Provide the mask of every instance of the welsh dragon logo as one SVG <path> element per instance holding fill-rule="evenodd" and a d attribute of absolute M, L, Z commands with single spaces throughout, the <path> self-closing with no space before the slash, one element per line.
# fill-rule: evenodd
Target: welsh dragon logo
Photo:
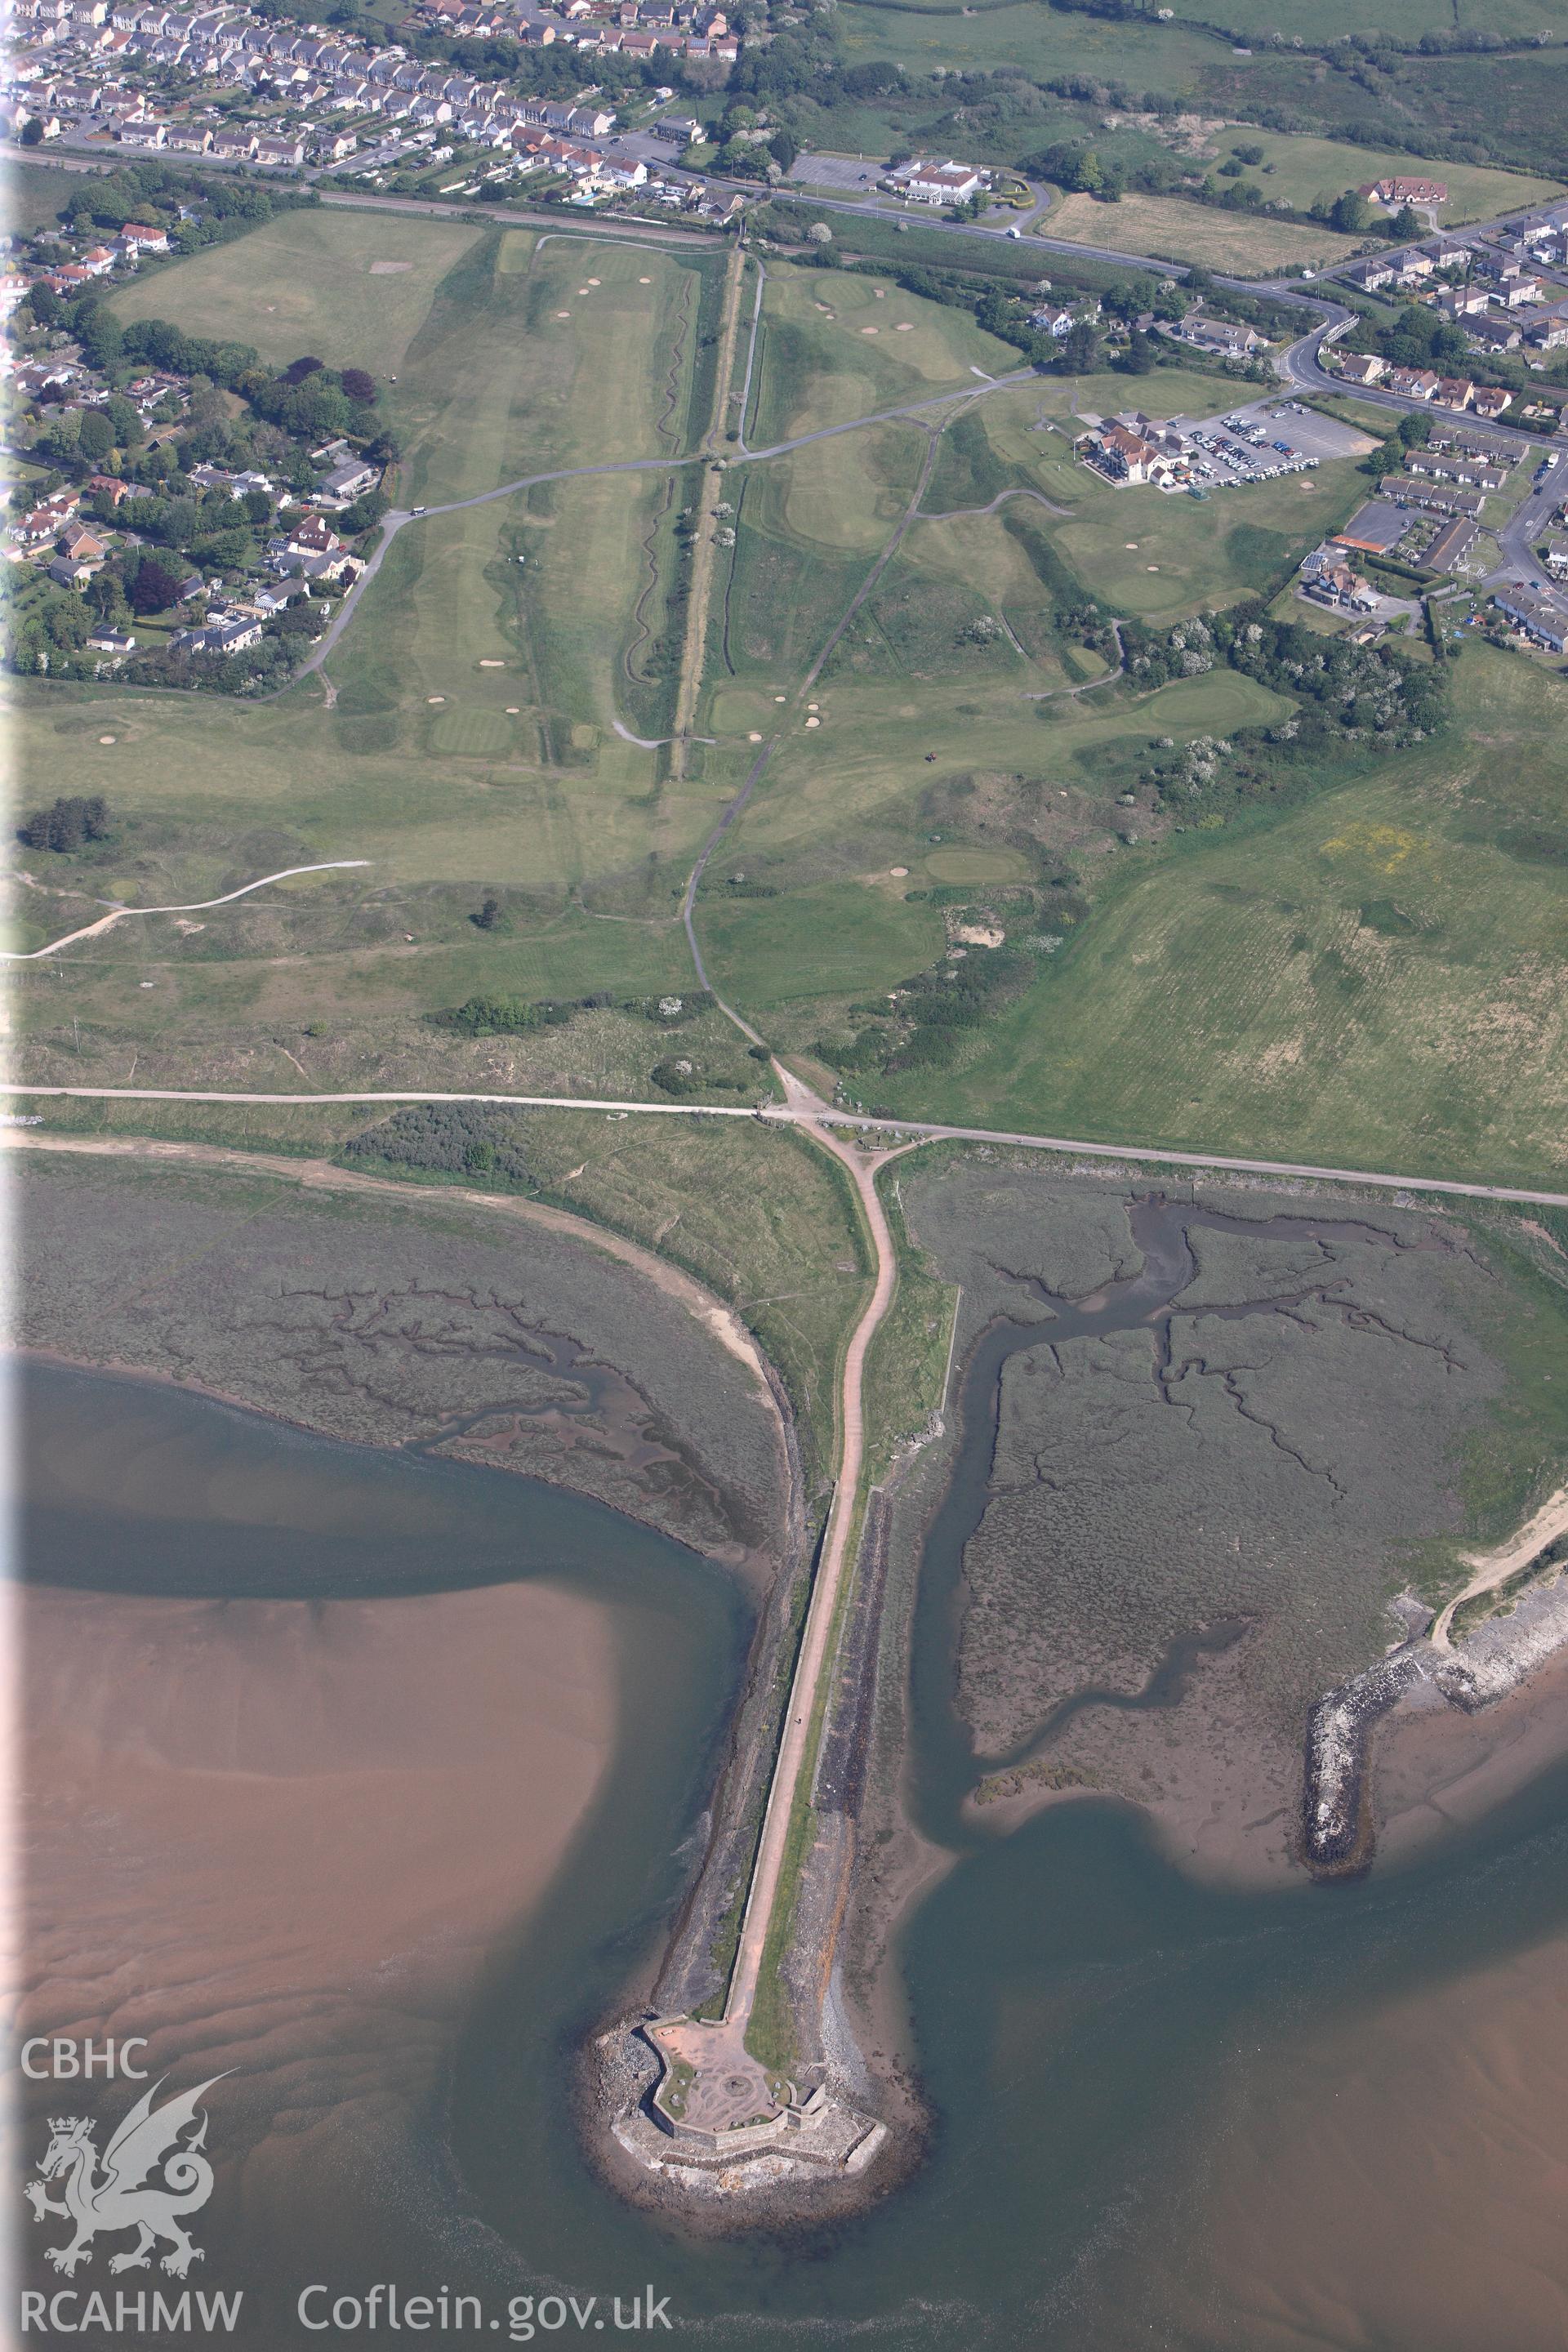
<path fill-rule="evenodd" d="M 91 2241 L 99 2234 L 137 2230 L 137 2244 L 110 2259 L 111 2273 L 148 2266 L 154 2246 L 166 2242 L 172 2250 L 161 2259 L 163 2271 L 181 2277 L 204 2256 L 181 2222 L 206 2203 L 214 2185 L 214 2169 L 204 2152 L 207 2122 L 199 2104 L 221 2074 L 153 2109 L 158 2083 L 145 2092 L 114 2132 L 100 2159 L 93 2140 L 97 2127 L 91 2117 L 50 2117 L 51 2137 L 37 2177 L 23 2189 L 37 2222 L 56 2217 L 75 2224 L 71 2242 L 46 2249 L 46 2259 L 58 2271 L 72 2276 L 79 2264 L 91 2262 Z M 47 2194 L 47 2183 L 64 2179 L 63 2200 L 52 2200 Z M 183 2145 L 180 2137 L 195 2123 L 197 2128 Z"/>

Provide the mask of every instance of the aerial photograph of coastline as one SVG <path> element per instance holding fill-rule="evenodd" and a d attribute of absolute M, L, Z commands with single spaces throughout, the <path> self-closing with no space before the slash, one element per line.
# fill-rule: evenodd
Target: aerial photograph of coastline
<path fill-rule="evenodd" d="M 708 2352 L 1560 2352 L 1568 2342 L 1568 5 L 1552 0 L 1323 0 L 1312 16 L 1222 0 L 6 0 L 0 100 L 5 1065 L 0 1145 L 9 1265 L 11 1968 L 4 2340 L 107 2347 L 689 2339 Z"/>

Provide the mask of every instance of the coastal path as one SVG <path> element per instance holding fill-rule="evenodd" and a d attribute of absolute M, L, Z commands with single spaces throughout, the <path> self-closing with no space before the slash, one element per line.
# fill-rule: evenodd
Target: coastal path
<path fill-rule="evenodd" d="M 493 1090 L 371 1089 L 283 1091 L 46 1084 L 0 1080 L 0 1098 L 268 1104 L 293 1106 L 347 1104 L 474 1103 L 512 1108 L 705 1118 L 744 1118 L 766 1125 L 811 1125 L 830 1117 L 833 1127 L 883 1134 L 895 1145 L 945 1139 L 972 1141 L 1160 1169 L 1240 1173 L 1437 1196 L 1568 1208 L 1568 1192 L 1485 1183 L 1450 1178 L 1397 1173 L 1095 1139 L 1074 1139 L 910 1118 L 883 1118 L 859 1114 L 768 1104 L 753 1108 L 671 1101 L 521 1094 Z"/>
<path fill-rule="evenodd" d="M 830 1664 L 839 1601 L 851 1568 L 864 1455 L 864 1392 L 866 1362 L 872 1341 L 892 1302 L 897 1285 L 897 1254 L 876 1184 L 877 1172 L 912 1141 L 859 1152 L 831 1133 L 829 1108 L 777 1063 L 793 1118 L 847 1170 L 856 1192 L 873 1250 L 873 1290 L 847 1342 L 840 1381 L 837 1475 L 803 1633 L 725 2007 L 724 2024 L 743 2035 L 754 2006 L 760 1973 L 780 1892 L 795 1807 L 810 1771 L 819 1696 Z"/>

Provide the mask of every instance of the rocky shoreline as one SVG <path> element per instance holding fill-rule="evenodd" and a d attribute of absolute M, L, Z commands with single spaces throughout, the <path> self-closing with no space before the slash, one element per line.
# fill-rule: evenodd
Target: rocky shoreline
<path fill-rule="evenodd" d="M 1474 1716 L 1519 1690 L 1537 1671 L 1568 1649 L 1568 1575 L 1556 1562 L 1505 1612 L 1486 1618 L 1466 1640 L 1447 1650 L 1426 1640 L 1424 1627 L 1371 1667 L 1324 1695 L 1311 1712 L 1307 1731 L 1301 1822 L 1302 1860 L 1315 1877 L 1330 1879 L 1358 1875 L 1371 1866 L 1376 1843 L 1375 1770 L 1378 1730 L 1402 1711 L 1444 1705 Z"/>

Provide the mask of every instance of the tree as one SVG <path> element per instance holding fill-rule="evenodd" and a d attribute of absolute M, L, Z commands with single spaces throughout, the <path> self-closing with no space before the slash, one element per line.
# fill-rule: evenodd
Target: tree
<path fill-rule="evenodd" d="M 268 492 L 259 488 L 252 488 L 245 492 L 242 502 L 243 510 L 249 523 L 258 528 L 265 526 L 271 520 L 272 503 Z"/>
<path fill-rule="evenodd" d="M 124 338 L 120 323 L 100 301 L 78 306 L 73 323 L 75 333 L 84 357 L 91 366 L 101 372 L 113 367 L 121 358 Z"/>
<path fill-rule="evenodd" d="M 1131 334 L 1129 346 L 1124 363 L 1128 372 L 1140 374 L 1152 371 L 1156 362 L 1156 349 L 1152 337 L 1135 328 Z"/>
<path fill-rule="evenodd" d="M 374 379 L 367 372 L 357 368 L 349 368 L 342 371 L 341 378 L 342 389 L 350 400 L 363 405 L 374 405 L 377 397 L 377 387 Z"/>
<path fill-rule="evenodd" d="M 479 908 L 469 919 L 476 927 L 485 930 L 492 929 L 499 920 L 500 910 L 500 901 L 493 896 L 486 896 Z"/>
<path fill-rule="evenodd" d="M 325 363 L 318 357 L 307 354 L 296 359 L 283 373 L 283 382 L 291 386 L 298 386 L 309 376 L 322 370 Z"/>
<path fill-rule="evenodd" d="M 1093 372 L 1099 358 L 1099 339 L 1091 323 L 1087 320 L 1078 320 L 1070 327 L 1061 345 L 1061 363 L 1067 372 L 1077 374 Z"/>
<path fill-rule="evenodd" d="M 812 223 L 806 231 L 807 241 L 821 247 L 825 247 L 832 242 L 833 234 L 829 226 L 824 220 Z"/>
<path fill-rule="evenodd" d="M 1356 235 L 1363 234 L 1371 223 L 1372 214 L 1368 201 L 1355 189 L 1347 189 L 1334 203 L 1330 215 L 1330 224 L 1335 230 L 1344 234 Z"/>
<path fill-rule="evenodd" d="M 79 431 L 79 446 L 82 458 L 94 467 L 100 466 L 114 446 L 114 432 L 109 417 L 100 410 L 88 410 L 83 412 Z"/>
<path fill-rule="evenodd" d="M 36 117 L 29 117 L 24 124 L 20 136 L 21 144 L 27 148 L 37 147 L 44 142 L 45 127 L 41 120 Z"/>
<path fill-rule="evenodd" d="M 139 614 L 152 614 L 166 610 L 176 602 L 180 584 L 179 578 L 155 557 L 144 555 L 130 585 L 129 596 L 132 610 Z"/>
<path fill-rule="evenodd" d="M 195 501 L 188 498 L 173 498 L 157 519 L 156 535 L 162 543 L 178 552 L 189 547 L 196 534 L 198 518 Z"/>
<path fill-rule="evenodd" d="M 28 293 L 28 305 L 36 325 L 46 330 L 59 322 L 62 313 L 62 305 L 53 289 L 40 280 L 34 283 Z"/>
<path fill-rule="evenodd" d="M 79 435 L 82 411 L 67 410 L 51 421 L 35 445 L 36 453 L 44 457 L 53 465 L 68 468 L 77 462 L 79 453 Z"/>
<path fill-rule="evenodd" d="M 109 814 L 105 801 L 100 796 L 59 796 L 49 808 L 35 811 L 19 828 L 19 838 L 29 847 L 68 854 L 89 843 L 105 837 L 109 830 Z"/>
<path fill-rule="evenodd" d="M 83 593 L 85 601 L 100 626 L 118 628 L 122 627 L 130 614 L 121 578 L 114 570 L 106 567 L 89 581 Z"/>

